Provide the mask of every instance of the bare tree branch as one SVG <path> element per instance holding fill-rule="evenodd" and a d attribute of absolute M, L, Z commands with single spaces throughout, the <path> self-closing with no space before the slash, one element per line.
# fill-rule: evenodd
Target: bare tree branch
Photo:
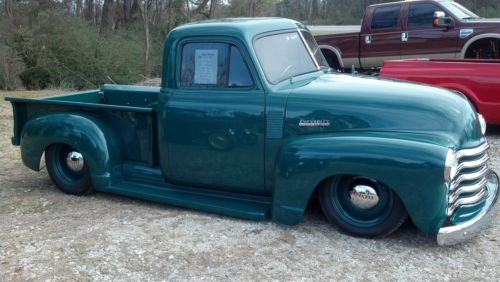
<path fill-rule="evenodd" d="M 4 0 L 4 7 L 5 13 L 7 17 L 7 18 L 11 19 L 13 18 L 12 9 L 12 0 Z"/>
<path fill-rule="evenodd" d="M 218 3 L 218 0 L 211 0 L 210 3 L 209 16 L 207 17 L 211 19 L 214 18 Z"/>
<path fill-rule="evenodd" d="M 95 24 L 96 23 L 95 18 L 95 13 L 94 0 L 85 0 L 85 4 L 84 15 L 85 20 L 89 21 Z"/>
<path fill-rule="evenodd" d="M 113 8 L 114 0 L 105 0 L 103 5 L 102 12 L 100 28 L 100 33 L 101 35 L 113 30 L 114 18 L 114 10 Z"/>
<path fill-rule="evenodd" d="M 194 4 L 198 7 L 189 14 L 199 14 L 206 8 L 208 3 L 211 0 L 201 0 L 203 1 L 199 4 Z"/>

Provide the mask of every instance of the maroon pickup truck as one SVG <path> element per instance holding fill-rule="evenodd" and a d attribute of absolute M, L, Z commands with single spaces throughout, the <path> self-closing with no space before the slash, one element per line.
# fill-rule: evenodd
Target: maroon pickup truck
<path fill-rule="evenodd" d="M 458 3 L 448 0 L 416 0 L 372 5 L 367 7 L 362 23 L 360 32 L 330 35 L 315 36 L 325 57 L 332 68 L 337 69 L 347 69 L 353 66 L 358 69 L 372 69 L 381 67 L 383 62 L 390 59 L 421 58 L 451 58 L 500 59 L 500 19 L 487 19 L 481 18 Z"/>

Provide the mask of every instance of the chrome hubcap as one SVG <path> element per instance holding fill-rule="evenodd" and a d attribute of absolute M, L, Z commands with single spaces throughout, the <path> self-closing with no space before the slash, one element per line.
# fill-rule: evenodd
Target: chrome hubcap
<path fill-rule="evenodd" d="M 357 185 L 352 187 L 349 193 L 349 197 L 352 204 L 356 207 L 360 209 L 369 209 L 375 207 L 379 201 L 379 197 L 375 189 L 369 186 L 365 185 Z"/>
<path fill-rule="evenodd" d="M 82 154 L 76 151 L 72 151 L 70 152 L 69 152 L 66 158 L 66 162 L 68 167 L 73 171 L 76 172 L 80 172 L 83 170 L 84 166 L 84 160 Z"/>

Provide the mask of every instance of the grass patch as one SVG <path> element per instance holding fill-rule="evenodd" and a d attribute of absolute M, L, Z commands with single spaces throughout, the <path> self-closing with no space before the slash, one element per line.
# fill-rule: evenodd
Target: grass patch
<path fill-rule="evenodd" d="M 50 208 L 55 204 L 53 203 L 50 203 L 46 204 L 39 204 L 41 205 L 23 207 L 22 214 L 24 215 L 35 214 L 39 214 L 51 209 Z"/>

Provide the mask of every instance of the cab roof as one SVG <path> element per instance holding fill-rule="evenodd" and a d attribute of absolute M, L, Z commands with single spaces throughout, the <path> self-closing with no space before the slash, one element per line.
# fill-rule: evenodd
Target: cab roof
<path fill-rule="evenodd" d="M 308 29 L 301 23 L 290 19 L 280 18 L 226 18 L 228 19 L 209 20 L 194 22 L 182 25 L 172 30 L 170 36 L 180 37 L 189 36 L 233 36 L 237 37 L 242 35 L 248 39 L 251 39 L 257 35 L 263 33 L 281 30 L 296 29 Z"/>
<path fill-rule="evenodd" d="M 374 4 L 370 5 L 370 7 L 379 6 L 385 6 L 393 4 L 403 3 L 408 2 L 444 2 L 454 2 L 454 0 L 400 0 L 402 1 L 398 1 L 382 3 Z"/>

